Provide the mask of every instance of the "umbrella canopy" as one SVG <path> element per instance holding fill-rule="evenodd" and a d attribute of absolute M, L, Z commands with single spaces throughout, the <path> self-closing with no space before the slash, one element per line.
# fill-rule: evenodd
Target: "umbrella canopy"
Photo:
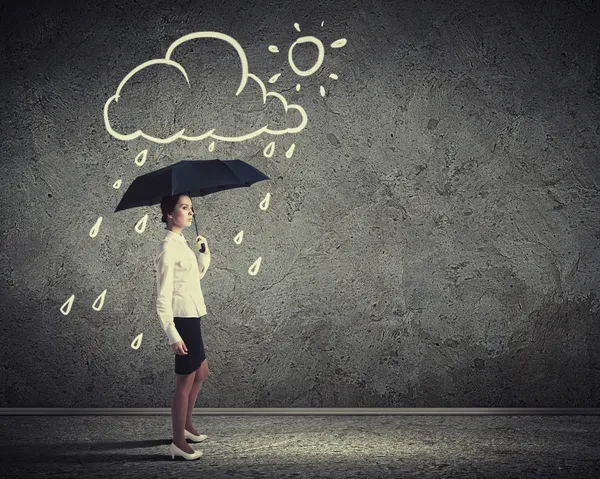
<path fill-rule="evenodd" d="M 248 187 L 257 182 L 270 179 L 260 171 L 242 160 L 215 160 L 185 160 L 138 177 L 132 182 L 115 210 L 115 212 L 137 207 L 150 206 L 160 203 L 163 197 L 179 194 L 187 194 L 192 198 L 230 189 L 242 187 Z M 198 233 L 195 214 L 194 221 Z"/>

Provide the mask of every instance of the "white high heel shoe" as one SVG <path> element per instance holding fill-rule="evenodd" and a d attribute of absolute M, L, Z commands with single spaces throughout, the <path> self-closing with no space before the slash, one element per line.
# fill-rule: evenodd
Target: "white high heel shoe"
<path fill-rule="evenodd" d="M 200 458 L 204 454 L 199 450 L 195 450 L 194 453 L 187 453 L 179 448 L 173 443 L 171 443 L 169 448 L 172 458 L 175 459 L 175 456 L 181 456 L 188 460 L 195 460 Z"/>
<path fill-rule="evenodd" d="M 194 442 L 201 442 L 205 440 L 208 436 L 203 434 L 197 435 L 195 435 L 187 430 L 188 429 L 184 429 L 184 434 L 185 438 L 189 438 L 190 439 Z"/>

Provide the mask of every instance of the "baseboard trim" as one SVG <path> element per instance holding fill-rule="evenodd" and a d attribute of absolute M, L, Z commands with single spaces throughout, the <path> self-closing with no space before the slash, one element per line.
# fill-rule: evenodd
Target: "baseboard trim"
<path fill-rule="evenodd" d="M 264 415 L 268 416 L 293 415 L 309 416 L 322 415 L 356 415 L 360 416 L 369 415 L 525 415 L 600 415 L 600 408 L 194 408 L 194 414 L 200 416 L 207 415 L 226 416 L 237 415 L 241 416 Z M 40 415 L 44 416 L 55 415 L 71 416 L 76 415 L 92 416 L 97 415 L 124 415 L 128 416 L 145 415 L 170 415 L 172 410 L 168 408 L 0 408 L 0 415 L 28 416 L 33 415 Z"/>

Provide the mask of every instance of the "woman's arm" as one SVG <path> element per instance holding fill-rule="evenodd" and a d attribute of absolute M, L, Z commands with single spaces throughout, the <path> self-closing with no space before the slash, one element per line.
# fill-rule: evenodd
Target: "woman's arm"
<path fill-rule="evenodd" d="M 173 319 L 172 302 L 174 270 L 174 260 L 168 251 L 162 251 L 157 258 L 155 262 L 156 268 L 157 296 L 156 307 L 160 322 L 162 327 L 169 339 L 170 344 L 178 342 L 182 340 L 175 326 Z"/>
<path fill-rule="evenodd" d="M 200 274 L 199 278 L 201 279 L 204 277 L 209 266 L 211 261 L 211 256 L 210 251 L 207 247 L 205 253 L 198 253 L 198 258 L 197 256 L 199 273 Z"/>
<path fill-rule="evenodd" d="M 210 252 L 206 238 L 199 234 L 195 239 L 196 243 L 197 259 L 199 274 L 200 281 L 204 276 L 210 264 L 211 259 Z M 204 251 L 202 252 L 203 247 Z"/>

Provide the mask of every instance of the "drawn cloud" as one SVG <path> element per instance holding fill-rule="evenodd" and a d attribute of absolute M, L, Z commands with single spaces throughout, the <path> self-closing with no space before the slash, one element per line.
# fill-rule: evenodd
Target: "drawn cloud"
<path fill-rule="evenodd" d="M 297 133 L 303 130 L 307 122 L 306 110 L 296 104 L 289 104 L 281 94 L 266 90 L 264 83 L 255 75 L 249 72 L 246 54 L 238 42 L 230 36 L 217 32 L 196 32 L 182 37 L 171 44 L 164 58 L 150 60 L 136 67 L 123 78 L 114 95 L 107 100 L 104 106 L 104 123 L 109 134 L 118 139 L 128 141 L 141 137 L 159 144 L 169 143 L 178 139 L 197 141 L 209 138 L 231 142 L 245 141 L 263 134 L 278 135 Z M 224 110 L 233 116 L 236 125 L 224 126 L 219 119 Z M 203 56 L 194 49 L 195 40 L 203 40 L 201 51 L 206 51 L 209 58 L 205 63 L 197 60 Z M 217 45 L 218 54 L 211 53 L 210 47 Z M 178 62 L 172 58 L 179 52 L 182 57 Z M 187 42 L 187 49 L 181 46 Z"/>

